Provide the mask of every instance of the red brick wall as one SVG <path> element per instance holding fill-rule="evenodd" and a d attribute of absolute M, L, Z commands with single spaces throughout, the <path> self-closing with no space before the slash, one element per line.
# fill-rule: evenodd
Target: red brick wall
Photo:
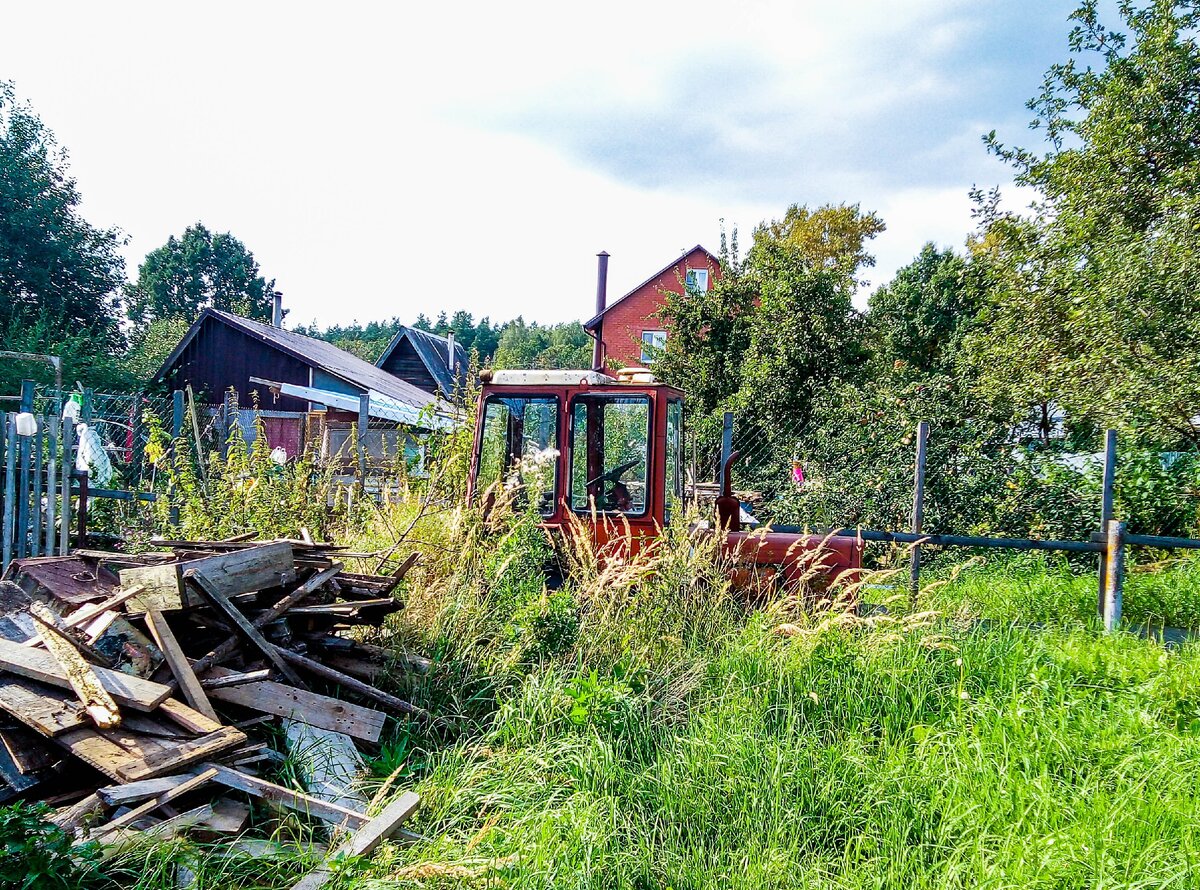
<path fill-rule="evenodd" d="M 652 281 L 648 282 L 612 304 L 604 316 L 602 332 L 606 358 L 617 362 L 620 367 L 639 366 L 643 364 L 641 359 L 642 333 L 649 330 L 665 330 L 670 337 L 669 327 L 658 315 L 665 301 L 662 292 L 682 293 L 684 276 L 687 268 L 709 269 L 710 287 L 720 275 L 719 265 L 698 247 L 686 255 Z"/>

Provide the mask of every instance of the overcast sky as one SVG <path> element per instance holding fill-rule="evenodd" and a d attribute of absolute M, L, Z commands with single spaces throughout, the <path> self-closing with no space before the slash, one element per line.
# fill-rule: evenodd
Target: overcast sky
<path fill-rule="evenodd" d="M 794 203 L 855 202 L 882 215 L 889 229 L 875 243 L 874 284 L 884 282 L 929 240 L 960 247 L 971 226 L 967 188 L 1008 183 L 1009 171 L 986 154 L 979 137 L 994 127 L 1009 141 L 1028 143 L 1026 100 L 1037 91 L 1046 67 L 1064 57 L 1072 0 L 850 0 L 822 2 L 394 3 L 209 2 L 201 3 L 8 3 L 0 30 L 0 79 L 11 80 L 68 149 L 90 221 L 126 232 L 130 276 L 146 253 L 197 220 L 243 239 L 284 294 L 290 323 L 347 323 L 464 308 L 497 321 L 517 316 L 548 322 L 588 317 L 593 301 L 596 251 L 611 252 L 610 294 L 619 295 L 696 243 L 718 249 L 720 217 L 741 229 L 744 247 L 755 224 Z"/>

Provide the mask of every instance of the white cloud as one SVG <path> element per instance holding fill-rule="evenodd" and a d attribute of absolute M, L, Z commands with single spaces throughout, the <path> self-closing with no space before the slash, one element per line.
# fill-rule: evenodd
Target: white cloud
<path fill-rule="evenodd" d="M 1000 112 L 988 106 L 964 122 L 938 103 L 971 104 L 972 73 L 945 64 L 970 41 L 996 42 L 980 30 L 979 5 L 959 0 L 864 0 L 840 4 L 746 2 L 643 3 L 590 6 L 552 2 L 501 4 L 239 3 L 23 4 L 8 10 L 0 41 L 0 78 L 10 78 L 69 149 L 90 219 L 128 231 L 131 274 L 143 255 L 197 219 L 242 238 L 285 292 L 294 322 L 335 323 L 460 308 L 501 320 L 519 314 L 549 322 L 584 316 L 590 311 L 596 251 L 611 251 L 611 292 L 620 293 L 698 241 L 715 250 L 719 216 L 745 233 L 792 202 L 857 201 L 882 213 L 890 229 L 878 242 L 880 281 L 928 240 L 958 244 L 971 224 L 965 196 L 975 170 L 1004 172 L 983 157 L 975 126 Z M 502 121 L 541 114 L 545 126 L 514 127 Z M 1010 6 L 985 0 L 991 14 Z M 991 55 L 978 68 L 1007 63 Z"/>

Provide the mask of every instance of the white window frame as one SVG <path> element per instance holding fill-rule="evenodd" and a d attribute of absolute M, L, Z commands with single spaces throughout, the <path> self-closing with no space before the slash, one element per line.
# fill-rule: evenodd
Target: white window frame
<path fill-rule="evenodd" d="M 668 332 L 664 330 L 644 330 L 641 335 L 641 343 L 642 343 L 640 360 L 645 363 L 652 362 L 655 358 L 647 353 L 646 347 L 649 346 L 659 351 L 665 348 Z"/>
<path fill-rule="evenodd" d="M 685 285 L 691 289 L 702 293 L 708 291 L 710 278 L 708 269 L 694 268 L 687 268 L 685 274 Z M 689 285 L 688 281 L 694 277 L 695 285 Z"/>

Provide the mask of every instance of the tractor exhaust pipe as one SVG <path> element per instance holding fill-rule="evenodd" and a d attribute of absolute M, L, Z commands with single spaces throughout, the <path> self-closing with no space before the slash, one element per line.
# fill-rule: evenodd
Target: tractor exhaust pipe
<path fill-rule="evenodd" d="M 594 341 L 593 359 L 592 363 L 594 371 L 604 371 L 603 321 L 602 316 L 606 309 L 607 295 L 607 273 L 609 254 L 605 251 L 601 251 L 598 255 L 596 301 L 596 315 L 599 319 L 593 333 Z"/>
<path fill-rule="evenodd" d="M 740 452 L 734 450 L 725 461 L 722 468 L 721 483 L 721 494 L 716 500 L 717 525 L 726 531 L 737 532 L 741 530 L 741 524 L 740 520 L 741 506 L 739 500 L 733 495 L 732 480 L 732 466 L 740 456 Z"/>

